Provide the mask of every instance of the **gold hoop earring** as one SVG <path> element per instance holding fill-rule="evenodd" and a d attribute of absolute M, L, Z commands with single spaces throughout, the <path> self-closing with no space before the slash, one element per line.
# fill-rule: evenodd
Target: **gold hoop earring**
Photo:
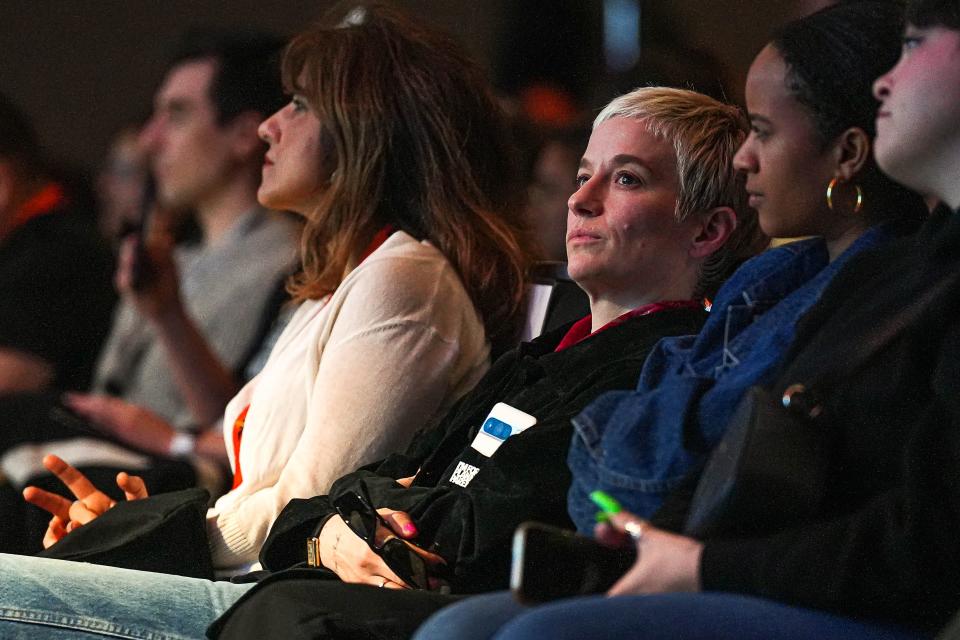
<path fill-rule="evenodd" d="M 832 197 L 834 188 L 840 184 L 841 184 L 838 177 L 834 177 L 827 186 L 826 193 L 826 198 L 828 207 L 831 211 L 835 211 Z M 853 184 L 856 191 L 856 202 L 853 209 L 853 215 L 859 213 L 862 208 L 863 200 L 863 191 L 859 184 Z"/>

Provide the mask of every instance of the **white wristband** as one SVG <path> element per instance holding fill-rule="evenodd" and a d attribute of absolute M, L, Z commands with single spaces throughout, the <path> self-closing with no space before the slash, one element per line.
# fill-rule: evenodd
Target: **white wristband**
<path fill-rule="evenodd" d="M 195 453 L 196 437 L 190 433 L 182 432 L 178 432 L 172 437 L 168 450 L 168 456 L 175 458 L 182 458 L 191 456 Z"/>

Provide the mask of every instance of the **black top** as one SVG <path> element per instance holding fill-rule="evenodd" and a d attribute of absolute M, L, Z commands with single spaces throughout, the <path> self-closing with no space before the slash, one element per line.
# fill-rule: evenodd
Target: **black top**
<path fill-rule="evenodd" d="M 29 353 L 53 365 L 55 372 L 54 387 L 61 389 L 81 389 L 88 387 L 97 355 L 109 329 L 115 295 L 112 282 L 113 258 L 87 219 L 71 211 L 61 210 L 36 217 L 15 230 L 0 246 L 0 346 Z"/>
<path fill-rule="evenodd" d="M 569 528 L 571 524 L 566 512 L 566 495 L 570 480 L 566 457 L 572 433 L 570 419 L 603 391 L 633 388 L 649 349 L 663 336 L 697 333 L 706 315 L 699 309 L 672 309 L 633 318 L 598 333 L 556 354 L 553 350 L 567 331 L 564 327 L 502 355 L 476 387 L 456 405 L 434 429 L 420 434 L 406 452 L 338 479 L 330 491 L 332 497 L 362 489 L 369 495 L 374 506 L 406 511 L 415 519 L 419 532 L 417 543 L 438 553 L 447 561 L 447 577 L 455 594 L 507 588 L 511 538 L 518 523 L 533 519 Z M 271 531 L 259 558 L 265 567 L 275 571 L 305 560 L 305 539 L 333 512 L 328 495 L 305 500 L 294 500 L 283 510 Z M 539 419 L 535 426 L 506 440 L 489 459 L 471 448 L 471 443 L 495 403 L 504 402 Z M 481 469 L 465 487 L 449 481 L 460 461 Z M 416 480 L 408 490 L 393 480 L 416 474 Z"/>
<path fill-rule="evenodd" d="M 825 410 L 820 420 L 836 435 L 826 503 L 821 513 L 802 526 L 783 531 L 764 531 L 752 538 L 707 541 L 700 570 L 704 589 L 735 591 L 925 629 L 941 628 L 960 604 L 960 286 L 951 286 L 938 296 L 886 346 L 874 354 L 854 372 L 819 393 Z M 956 277 L 960 264 L 960 216 L 947 212 L 933 217 L 918 234 L 861 255 L 839 274 L 798 329 L 797 340 L 773 391 L 779 394 L 794 381 L 813 380 L 844 360 L 858 341 L 863 341 L 879 318 L 899 314 L 944 278 Z"/>

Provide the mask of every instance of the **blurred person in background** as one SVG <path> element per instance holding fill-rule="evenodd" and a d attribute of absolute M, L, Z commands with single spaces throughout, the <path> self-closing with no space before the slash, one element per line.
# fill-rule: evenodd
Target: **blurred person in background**
<path fill-rule="evenodd" d="M 81 388 L 89 384 L 94 362 L 109 328 L 109 321 L 115 298 L 111 284 L 112 259 L 105 245 L 96 236 L 89 213 L 77 211 L 68 189 L 52 177 L 32 123 L 8 98 L 0 93 L 0 394 Z"/>
<path fill-rule="evenodd" d="M 540 259 L 552 262 L 567 262 L 566 241 L 567 200 L 577 187 L 570 177 L 576 174 L 579 161 L 589 135 L 587 128 L 572 127 L 541 129 L 538 136 L 540 140 L 536 153 L 527 192 L 527 202 L 524 212 L 524 219 L 538 246 Z"/>
<path fill-rule="evenodd" d="M 256 200 L 265 148 L 256 131 L 261 120 L 284 102 L 277 64 L 281 41 L 266 35 L 199 29 L 184 38 L 156 94 L 153 114 L 136 143 L 148 154 L 156 185 L 156 208 L 142 236 L 128 238 L 122 246 L 117 284 L 124 296 L 97 364 L 92 393 L 70 393 L 62 397 L 18 395 L 0 403 L 0 467 L 13 484 L 21 487 L 31 479 L 51 488 L 58 486 L 41 465 L 43 453 L 53 452 L 68 456 L 79 465 L 96 468 L 95 479 L 112 479 L 117 467 L 144 471 L 155 488 L 177 488 L 197 482 L 197 473 L 216 490 L 228 461 L 216 426 L 225 405 L 243 382 L 243 368 L 277 309 L 281 284 L 294 268 L 299 226 L 286 215 L 263 208 Z M 22 535 L 9 531 L 0 537 L 0 547 L 9 550 L 31 550 L 47 518 L 31 507 L 24 516 L 5 518 L 5 526 L 23 522 Z M 165 232 L 187 210 L 193 210 L 202 234 L 199 242 L 175 248 Z M 15 492 L 5 487 L 3 513 L 13 515 L 23 508 Z"/>
<path fill-rule="evenodd" d="M 98 223 L 102 236 L 113 245 L 118 242 L 125 231 L 140 224 L 145 202 L 149 169 L 149 158 L 139 139 L 139 127 L 130 126 L 122 129 L 114 136 L 106 158 L 97 175 L 96 188 L 99 207 L 98 214 Z"/>

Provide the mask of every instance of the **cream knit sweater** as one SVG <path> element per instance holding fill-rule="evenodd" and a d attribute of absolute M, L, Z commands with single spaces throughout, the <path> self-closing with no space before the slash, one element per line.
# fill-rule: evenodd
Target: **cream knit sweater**
<path fill-rule="evenodd" d="M 455 270 L 434 246 L 397 231 L 344 279 L 333 295 L 301 305 L 280 337 L 261 373 L 243 388 L 225 409 L 224 434 L 229 450 L 235 418 L 249 403 L 240 452 L 243 483 L 219 499 L 208 512 L 207 522 L 214 565 L 220 569 L 245 566 L 254 561 L 273 521 L 289 500 L 326 493 L 336 478 L 406 446 L 415 432 L 434 421 L 478 381 L 488 366 L 488 347 L 482 323 Z"/>

